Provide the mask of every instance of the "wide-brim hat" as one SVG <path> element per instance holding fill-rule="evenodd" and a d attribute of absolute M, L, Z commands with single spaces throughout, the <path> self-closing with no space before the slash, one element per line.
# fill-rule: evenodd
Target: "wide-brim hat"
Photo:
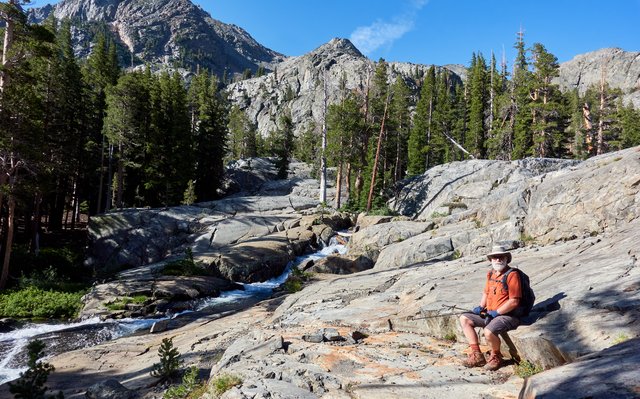
<path fill-rule="evenodd" d="M 507 263 L 510 263 L 512 259 L 512 255 L 511 254 L 506 247 L 497 245 L 499 246 L 494 246 L 492 247 L 492 251 L 486 255 L 489 260 L 494 256 L 506 255 L 507 257 Z"/>

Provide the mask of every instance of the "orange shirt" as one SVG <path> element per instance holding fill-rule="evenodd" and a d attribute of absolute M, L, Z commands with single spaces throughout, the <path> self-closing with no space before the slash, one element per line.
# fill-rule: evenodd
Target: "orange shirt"
<path fill-rule="evenodd" d="M 522 294 L 520 278 L 518 272 L 512 272 L 508 275 L 507 280 L 508 291 L 505 291 L 502 283 L 503 273 L 498 274 L 495 270 L 490 270 L 487 275 L 487 280 L 484 291 L 487 297 L 486 307 L 488 311 L 492 310 L 496 310 L 509 299 L 517 298 L 521 298 Z M 509 271 L 508 267 L 504 272 Z"/>

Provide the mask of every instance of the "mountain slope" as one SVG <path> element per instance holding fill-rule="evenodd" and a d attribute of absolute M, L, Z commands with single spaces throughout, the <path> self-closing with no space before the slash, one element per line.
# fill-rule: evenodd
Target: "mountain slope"
<path fill-rule="evenodd" d="M 52 14 L 59 20 L 66 18 L 71 19 L 77 28 L 73 33 L 76 40 L 85 44 L 76 48 L 78 54 L 82 56 L 88 55 L 89 49 L 86 43 L 90 42 L 92 27 L 96 24 L 105 24 L 133 58 L 136 65 L 147 63 L 177 66 L 194 69 L 198 66 L 205 68 L 221 76 L 226 70 L 228 74 L 240 73 L 247 69 L 255 71 L 261 65 L 268 69 L 272 69 L 274 64 L 284 59 L 282 55 L 261 45 L 240 27 L 223 23 L 214 19 L 200 7 L 187 0 L 65 0 L 55 5 L 32 10 L 30 19 L 35 22 L 40 22 Z"/>
<path fill-rule="evenodd" d="M 324 80 L 327 80 L 327 104 L 337 103 L 341 97 L 339 81 L 345 76 L 347 90 L 355 90 L 363 94 L 367 89 L 367 77 L 372 77 L 377 64 L 366 57 L 347 39 L 335 38 L 303 56 L 288 58 L 277 66 L 277 70 L 267 75 L 234 83 L 228 86 L 229 99 L 246 112 L 250 119 L 256 122 L 258 131 L 263 136 L 277 129 L 277 118 L 286 111 L 290 111 L 296 135 L 315 126 L 316 131 L 321 126 L 324 110 Z M 418 88 L 418 76 L 425 75 L 431 65 L 391 62 L 388 69 L 389 81 L 394 82 L 397 76 L 402 76 L 416 95 Z M 460 78 L 457 74 L 452 73 L 455 80 Z M 446 66 L 452 72 L 455 66 Z M 436 67 L 437 70 L 445 67 Z"/>
<path fill-rule="evenodd" d="M 575 56 L 572 60 L 560 64 L 560 76 L 554 80 L 564 92 L 576 88 L 582 95 L 591 86 L 599 86 L 603 75 L 609 86 L 613 88 L 619 88 L 624 92 L 623 99 L 625 104 L 632 102 L 635 108 L 640 108 L 640 52 L 628 52 L 618 48 L 607 48 Z"/>

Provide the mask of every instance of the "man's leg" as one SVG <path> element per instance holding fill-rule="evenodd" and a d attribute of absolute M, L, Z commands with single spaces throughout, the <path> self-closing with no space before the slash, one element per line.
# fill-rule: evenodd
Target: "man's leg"
<path fill-rule="evenodd" d="M 502 365 L 502 355 L 500 350 L 501 342 L 499 334 L 517 328 L 520 323 L 519 319 L 511 316 L 501 315 L 491 320 L 484 329 L 485 338 L 491 349 L 491 354 L 485 368 L 492 371 L 499 369 Z"/>
<path fill-rule="evenodd" d="M 479 316 L 472 313 L 466 313 L 460 316 L 460 323 L 464 334 L 467 339 L 471 350 L 467 358 L 463 364 L 467 367 L 480 367 L 486 364 L 486 360 L 484 356 L 480 351 L 478 337 L 475 330 L 475 327 L 484 325 L 484 321 Z"/>

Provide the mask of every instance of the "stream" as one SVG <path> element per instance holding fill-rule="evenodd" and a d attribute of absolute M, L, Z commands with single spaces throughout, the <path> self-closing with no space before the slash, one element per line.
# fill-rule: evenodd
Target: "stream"
<path fill-rule="evenodd" d="M 45 356 L 43 360 L 60 353 L 97 345 L 103 342 L 135 334 L 146 334 L 152 325 L 162 319 L 141 319 L 101 320 L 96 317 L 76 322 L 66 323 L 59 322 L 25 323 L 18 329 L 5 333 L 0 333 L 0 385 L 18 378 L 21 372 L 26 371 L 27 355 L 26 346 L 32 340 L 37 338 L 45 343 Z M 286 281 L 292 267 L 310 259 L 316 260 L 334 253 L 346 254 L 346 247 L 337 243 L 333 237 L 329 245 L 314 253 L 298 257 L 289 263 L 284 272 L 279 276 L 263 282 L 248 284 L 242 284 L 244 289 L 223 292 L 219 297 L 205 298 L 194 301 L 193 309 L 172 315 L 170 319 L 191 318 L 197 315 L 222 313 L 226 311 L 244 309 L 271 296 L 274 290 Z"/>

